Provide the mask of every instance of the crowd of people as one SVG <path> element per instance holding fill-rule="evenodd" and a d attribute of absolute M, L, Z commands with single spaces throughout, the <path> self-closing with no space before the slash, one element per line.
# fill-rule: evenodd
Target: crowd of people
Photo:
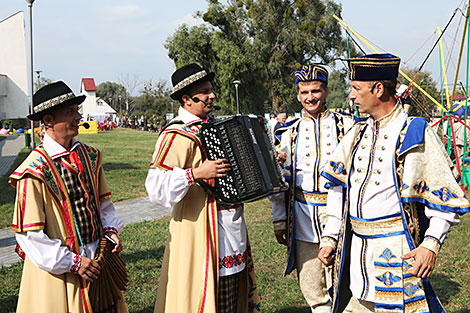
<path fill-rule="evenodd" d="M 298 67 L 292 78 L 302 116 L 287 121 L 282 113 L 268 123 L 278 151 L 278 159 L 289 187 L 288 191 L 270 195 L 274 236 L 278 243 L 286 246 L 285 275 L 296 271 L 301 292 L 312 312 L 445 312 L 429 282 L 439 251 L 451 226 L 458 224 L 459 215 L 470 212 L 470 205 L 458 183 L 451 162 L 434 130 L 421 118 L 409 116 L 395 95 L 400 58 L 390 54 L 374 54 L 348 59 L 349 75 L 352 86 L 349 96 L 358 112 L 368 117 L 360 120 L 351 115 L 330 110 L 326 105 L 329 94 L 327 69 L 319 65 L 305 65 Z M 262 312 L 262 299 L 259 295 L 249 238 L 242 203 L 224 203 L 202 186 L 226 175 L 231 169 L 227 159 L 208 160 L 202 148 L 199 133 L 202 124 L 211 122 L 216 95 L 211 84 L 216 74 L 191 63 L 176 70 L 172 76 L 173 91 L 170 97 L 180 103 L 177 117 L 160 129 L 147 177 L 144 182 L 150 201 L 156 205 L 172 208 L 168 237 L 162 265 L 154 312 L 183 313 L 194 312 L 221 313 Z M 85 96 L 75 96 L 65 83 L 58 82 L 43 87 L 33 95 L 34 113 L 27 117 L 45 124 L 43 144 L 34 150 L 10 177 L 10 184 L 18 190 L 12 226 L 18 243 L 18 251 L 25 259 L 17 312 L 92 312 L 88 284 L 99 279 L 102 268 L 95 258 L 98 246 L 105 234 L 115 242 L 113 254 L 123 250 L 119 235 L 125 225 L 116 214 L 102 166 L 100 151 L 75 139 L 81 117 L 78 108 Z M 119 120 L 118 126 L 145 127 L 148 122 L 144 116 Z M 127 306 L 121 297 L 106 308 L 106 312 L 127 312 Z"/>

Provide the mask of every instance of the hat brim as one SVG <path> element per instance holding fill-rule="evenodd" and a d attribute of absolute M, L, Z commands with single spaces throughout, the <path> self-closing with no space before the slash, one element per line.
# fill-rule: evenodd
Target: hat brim
<path fill-rule="evenodd" d="M 80 104 L 85 100 L 86 96 L 85 95 L 81 95 L 67 100 L 59 104 L 36 113 L 28 115 L 27 118 L 33 121 L 40 121 L 43 117 L 44 115 L 49 114 L 58 109 L 68 105 L 79 104 Z"/>
<path fill-rule="evenodd" d="M 181 89 L 177 91 L 170 94 L 170 98 L 174 100 L 178 100 L 186 93 L 188 88 L 193 85 L 202 81 L 208 80 L 211 81 L 214 79 L 215 75 L 215 73 L 213 72 L 211 72 L 204 76 L 188 85 Z"/>

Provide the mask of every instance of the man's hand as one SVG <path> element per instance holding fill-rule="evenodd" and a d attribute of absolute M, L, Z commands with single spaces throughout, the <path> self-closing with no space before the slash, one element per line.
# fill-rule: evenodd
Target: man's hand
<path fill-rule="evenodd" d="M 318 254 L 318 259 L 326 266 L 332 265 L 333 263 L 334 248 L 327 246 L 321 248 Z"/>
<path fill-rule="evenodd" d="M 80 267 L 78 271 L 78 275 L 79 275 L 86 280 L 90 282 L 92 282 L 97 279 L 100 273 L 101 268 L 100 266 L 95 260 L 82 256 L 81 261 Z"/>
<path fill-rule="evenodd" d="M 408 273 L 415 276 L 419 278 L 428 278 L 431 274 L 435 266 L 436 254 L 432 251 L 426 248 L 422 247 L 418 247 L 401 257 L 404 261 L 411 258 L 415 258 L 415 262 L 413 266 L 408 270 Z"/>
<path fill-rule="evenodd" d="M 116 245 L 112 251 L 112 253 L 118 253 L 122 251 L 123 249 L 122 243 L 119 236 L 115 233 L 109 231 L 104 234 L 106 235 L 112 239 L 116 244 Z"/>
<path fill-rule="evenodd" d="M 203 179 L 209 179 L 223 177 L 227 176 L 227 172 L 231 169 L 227 159 L 219 159 L 214 161 L 207 160 L 202 163 L 198 168 L 193 169 L 193 174 L 194 180 Z"/>
<path fill-rule="evenodd" d="M 282 167 L 284 167 L 284 164 L 287 158 L 287 154 L 283 151 L 281 150 L 277 150 L 277 160 Z"/>
<path fill-rule="evenodd" d="M 280 230 L 276 230 L 274 231 L 276 239 L 278 243 L 283 245 L 287 245 L 287 233 L 286 229 L 282 229 Z"/>

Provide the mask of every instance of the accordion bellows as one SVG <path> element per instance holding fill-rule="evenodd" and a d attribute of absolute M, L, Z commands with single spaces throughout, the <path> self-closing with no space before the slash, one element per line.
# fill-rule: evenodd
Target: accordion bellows
<path fill-rule="evenodd" d="M 126 290 L 128 283 L 128 278 L 125 264 L 117 253 L 111 253 L 114 247 L 114 243 L 105 237 L 101 239 L 95 258 L 95 260 L 101 265 L 101 272 L 98 279 L 89 284 L 89 297 L 94 313 L 109 312 L 117 312 L 117 303 L 123 296 L 122 291 Z"/>
<path fill-rule="evenodd" d="M 205 124 L 201 128 L 199 133 L 204 150 L 208 159 L 213 160 L 224 158 L 230 163 L 231 168 L 226 177 L 215 179 L 215 186 L 202 186 L 209 189 L 216 198 L 226 203 L 236 203 L 252 201 L 287 189 L 280 167 L 276 159 L 277 154 L 263 126 L 256 116 L 239 115 L 223 120 Z"/>

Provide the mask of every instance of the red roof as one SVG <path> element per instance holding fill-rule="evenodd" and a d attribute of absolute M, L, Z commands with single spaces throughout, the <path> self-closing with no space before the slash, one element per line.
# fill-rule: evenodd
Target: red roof
<path fill-rule="evenodd" d="M 82 78 L 82 85 L 85 91 L 96 91 L 96 86 L 93 78 Z"/>
<path fill-rule="evenodd" d="M 465 95 L 459 94 L 455 94 L 454 97 L 454 101 L 460 101 L 465 100 Z M 445 96 L 444 99 L 445 100 L 447 100 Z"/>

